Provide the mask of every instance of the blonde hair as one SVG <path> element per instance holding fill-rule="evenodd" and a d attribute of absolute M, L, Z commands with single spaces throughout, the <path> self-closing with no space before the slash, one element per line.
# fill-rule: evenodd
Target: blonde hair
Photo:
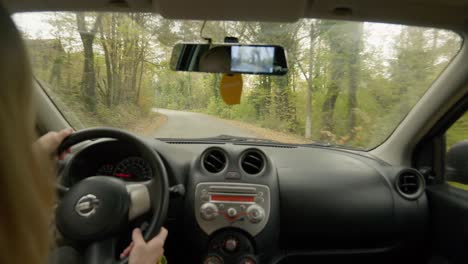
<path fill-rule="evenodd" d="M 32 102 L 32 77 L 28 60 L 20 35 L 8 13 L 0 5 L 0 138 L 1 157 L 0 162 L 0 263 L 46 263 L 49 246 L 49 237 L 48 229 L 52 213 L 51 209 L 54 202 L 54 193 L 52 185 L 51 167 L 47 158 L 38 156 L 32 146 L 36 138 L 34 130 L 34 116 Z"/>

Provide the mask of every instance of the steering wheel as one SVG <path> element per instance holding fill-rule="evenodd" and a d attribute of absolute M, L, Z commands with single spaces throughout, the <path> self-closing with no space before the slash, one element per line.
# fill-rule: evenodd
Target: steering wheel
<path fill-rule="evenodd" d="M 151 168 L 153 177 L 151 180 L 142 183 L 126 182 L 112 177 L 96 175 L 85 179 L 70 187 L 60 201 L 56 210 L 56 224 L 57 228 L 65 238 L 88 245 L 84 255 L 84 263 L 90 264 L 113 263 L 128 263 L 128 259 L 117 260 L 117 235 L 123 231 L 130 223 L 134 219 L 150 211 L 151 215 L 147 229 L 142 232 L 144 237 L 147 241 L 159 232 L 166 218 L 169 200 L 169 192 L 167 172 L 163 163 L 157 152 L 139 138 L 132 134 L 118 129 L 108 128 L 92 128 L 79 131 L 66 138 L 59 147 L 59 153 L 78 143 L 88 140 L 103 138 L 113 138 L 136 146 L 142 157 L 147 160 Z"/>

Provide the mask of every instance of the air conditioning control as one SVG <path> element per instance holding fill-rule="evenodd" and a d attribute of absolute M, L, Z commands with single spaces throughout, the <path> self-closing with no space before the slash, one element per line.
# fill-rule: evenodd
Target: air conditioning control
<path fill-rule="evenodd" d="M 258 205 L 254 204 L 254 205 L 249 206 L 247 210 L 247 216 L 250 222 L 254 223 L 258 223 L 262 221 L 265 217 L 265 212 L 263 208 Z"/>
<path fill-rule="evenodd" d="M 218 215 L 218 209 L 216 205 L 212 203 L 204 203 L 200 208 L 200 217 L 207 221 L 211 221 L 215 219 Z"/>

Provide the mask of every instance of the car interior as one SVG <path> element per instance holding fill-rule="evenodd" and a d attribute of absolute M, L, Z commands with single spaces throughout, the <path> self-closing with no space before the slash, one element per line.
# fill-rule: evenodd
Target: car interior
<path fill-rule="evenodd" d="M 62 143 L 60 151 L 73 147 L 71 154 L 57 164 L 57 191 L 60 198 L 56 210 L 57 246 L 52 253 L 51 263 L 125 263 L 129 259 L 119 260 L 119 253 L 129 243 L 131 228 L 141 226 L 146 239 L 153 237 L 163 225 L 170 232 L 165 247 L 165 256 L 169 263 L 240 263 L 468 263 L 468 174 L 468 145 L 462 139 L 468 139 L 468 129 L 463 131 L 465 136 L 447 152 L 446 133 L 462 119 L 468 107 L 468 46 L 465 40 L 468 36 L 468 1 L 428 0 L 424 1 L 314 0 L 283 1 L 279 0 L 233 1 L 191 0 L 2 0 L 11 14 L 27 12 L 140 12 L 157 14 L 167 19 L 189 20 L 292 22 L 306 18 L 385 23 L 451 30 L 462 38 L 460 49 L 442 72 L 383 142 L 370 149 L 362 150 L 330 145 L 300 145 L 217 137 L 201 139 L 147 138 L 125 130 L 108 127 L 98 127 L 79 129 Z M 33 79 L 38 134 L 72 126 L 38 81 Z M 128 182 L 125 170 L 137 165 L 141 172 Z M 107 174 L 105 164 L 118 164 L 121 172 L 116 176 L 112 166 Z M 112 174 L 117 177 L 101 176 Z"/>

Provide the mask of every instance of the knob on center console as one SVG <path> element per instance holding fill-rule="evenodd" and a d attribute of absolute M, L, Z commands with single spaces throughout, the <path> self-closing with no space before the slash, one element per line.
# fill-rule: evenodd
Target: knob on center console
<path fill-rule="evenodd" d="M 206 256 L 204 260 L 203 259 L 203 264 L 222 264 L 224 263 L 223 259 L 219 256 L 215 254 L 210 255 Z"/>
<path fill-rule="evenodd" d="M 265 216 L 265 212 L 263 208 L 260 206 L 254 204 L 254 205 L 249 206 L 246 212 L 247 212 L 247 216 L 251 223 L 258 223 L 262 221 L 263 220 Z"/>
<path fill-rule="evenodd" d="M 237 210 L 234 208 L 232 207 L 227 210 L 227 215 L 231 218 L 235 218 L 233 217 L 237 216 Z"/>
<path fill-rule="evenodd" d="M 242 264 L 257 264 L 257 261 L 255 257 L 249 255 L 241 257 L 240 261 L 237 263 Z"/>
<path fill-rule="evenodd" d="M 207 221 L 211 221 L 215 219 L 217 217 L 218 213 L 218 209 L 216 205 L 212 203 L 204 203 L 200 208 L 200 215 L 203 219 Z"/>
<path fill-rule="evenodd" d="M 238 249 L 239 245 L 239 240 L 234 237 L 227 237 L 224 242 L 224 247 L 225 251 L 230 252 L 228 253 L 232 253 L 234 252 Z"/>
<path fill-rule="evenodd" d="M 234 228 L 228 228 L 230 229 L 225 229 L 218 232 L 211 238 L 208 244 L 208 248 L 207 254 L 204 260 L 212 256 L 216 256 L 220 257 L 223 262 L 227 264 L 236 264 L 240 263 L 247 264 L 256 264 L 257 262 L 255 255 L 255 249 L 252 242 L 253 238 L 249 236 L 242 231 Z M 210 261 L 216 261 L 219 259 L 211 258 Z M 203 262 L 204 264 L 209 262 Z"/>

